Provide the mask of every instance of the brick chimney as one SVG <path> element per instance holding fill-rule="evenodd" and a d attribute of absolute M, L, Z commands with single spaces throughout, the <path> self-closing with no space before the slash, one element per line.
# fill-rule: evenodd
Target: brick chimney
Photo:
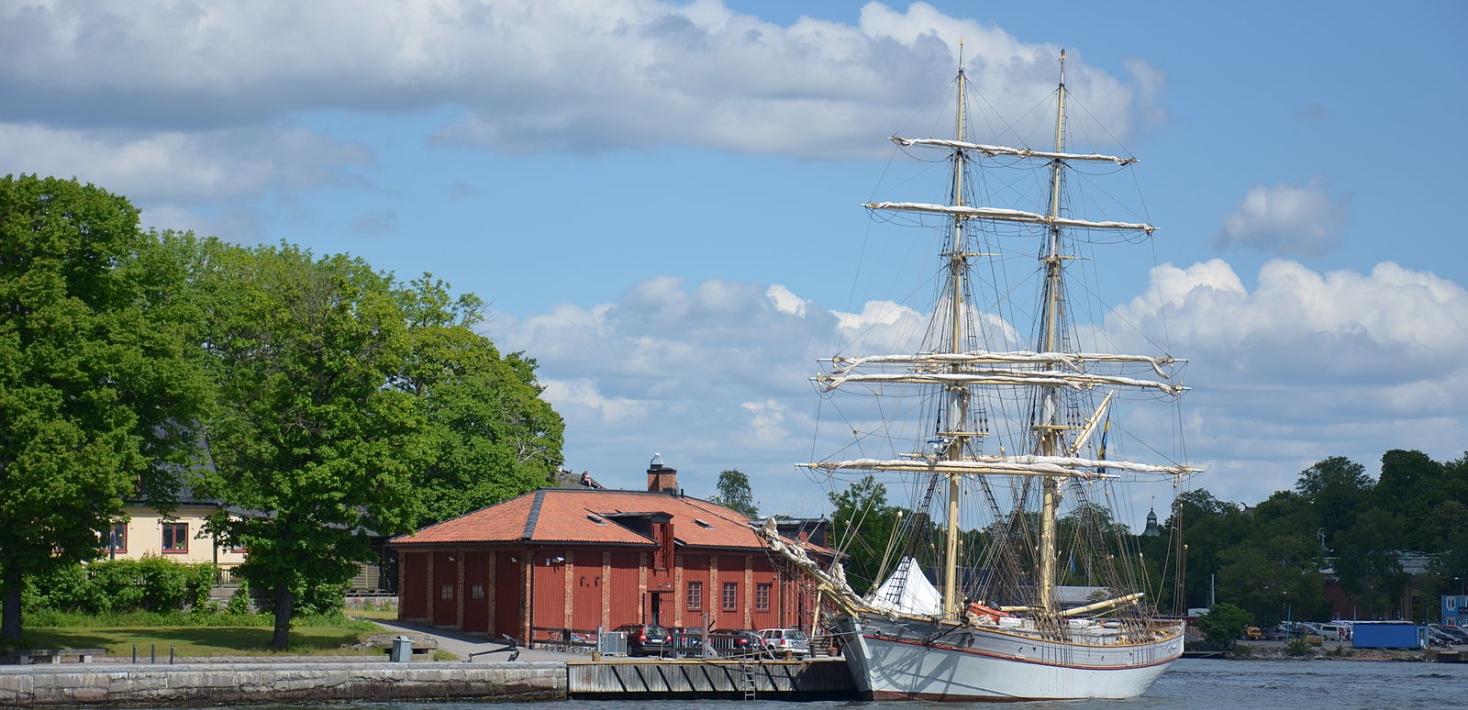
<path fill-rule="evenodd" d="M 655 492 L 677 493 L 677 487 L 676 468 L 666 467 L 661 463 L 653 462 L 647 470 L 648 491 Z"/>

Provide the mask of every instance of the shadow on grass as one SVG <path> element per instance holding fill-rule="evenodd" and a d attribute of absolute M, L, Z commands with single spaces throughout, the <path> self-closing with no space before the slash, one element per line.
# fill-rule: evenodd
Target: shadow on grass
<path fill-rule="evenodd" d="M 139 654 L 150 653 L 155 646 L 162 654 L 171 646 L 179 656 L 262 655 L 277 653 L 269 649 L 273 629 L 262 627 L 133 627 L 96 629 L 80 628 L 37 628 L 26 631 L 26 645 L 35 648 L 105 648 L 110 655 L 131 656 L 135 645 Z M 353 647 L 363 633 L 358 630 L 326 626 L 306 626 L 292 629 L 287 654 L 321 654 L 346 655 L 358 653 Z"/>

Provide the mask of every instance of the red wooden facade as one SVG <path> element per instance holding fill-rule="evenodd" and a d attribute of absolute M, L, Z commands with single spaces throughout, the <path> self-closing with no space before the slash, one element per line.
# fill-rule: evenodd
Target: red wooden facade
<path fill-rule="evenodd" d="M 584 489 L 544 489 L 389 541 L 399 555 L 400 619 L 497 637 L 505 633 L 522 641 L 549 637 L 548 628 L 590 632 L 630 623 L 658 623 L 667 626 L 734 628 L 810 627 L 816 599 L 809 581 L 773 558 L 749 526 L 749 518 L 723 506 L 678 494 L 673 470 L 655 465 L 649 473 L 649 492 Z"/>

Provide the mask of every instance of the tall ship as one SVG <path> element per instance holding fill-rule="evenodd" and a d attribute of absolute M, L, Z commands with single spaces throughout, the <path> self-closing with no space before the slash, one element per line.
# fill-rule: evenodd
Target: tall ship
<path fill-rule="evenodd" d="M 822 566 L 768 535 L 771 546 L 816 576 L 834 611 L 826 617 L 863 697 L 875 700 L 996 701 L 1133 697 L 1144 694 L 1183 651 L 1183 624 L 1154 608 L 1164 576 L 1146 569 L 1135 538 L 1119 523 L 1112 505 L 1129 501 L 1125 487 L 1150 480 L 1177 483 L 1195 473 L 1175 450 L 1139 444 L 1153 464 L 1117 456 L 1110 415 L 1122 402 L 1177 410 L 1183 361 L 1170 356 L 1117 354 L 1093 344 L 1110 340 L 1099 325 L 1079 322 L 1070 270 L 1091 263 L 1086 248 L 1150 239 L 1155 227 L 1140 221 L 1112 221 L 1075 215 L 1068 192 L 1073 170 L 1088 178 L 1127 170 L 1135 158 L 1066 151 L 1067 95 L 1062 51 L 1051 150 L 971 143 L 965 106 L 969 87 L 960 62 L 953 138 L 892 138 L 909 156 L 943 166 L 948 190 L 942 202 L 874 202 L 865 205 L 878 219 L 937 231 L 932 312 L 915 353 L 843 354 L 822 361 L 816 387 L 829 402 L 868 402 L 830 417 L 851 439 L 835 457 L 802 465 L 816 477 L 864 479 L 866 493 L 890 491 L 908 497 L 904 505 L 886 507 L 891 540 L 865 540 L 868 557 L 880 557 L 879 569 L 850 584 L 841 565 Z M 1029 209 L 982 204 L 990 186 L 1032 185 Z M 851 527 L 879 529 L 882 511 L 872 511 Z M 1017 278 L 998 275 L 1019 264 Z"/>

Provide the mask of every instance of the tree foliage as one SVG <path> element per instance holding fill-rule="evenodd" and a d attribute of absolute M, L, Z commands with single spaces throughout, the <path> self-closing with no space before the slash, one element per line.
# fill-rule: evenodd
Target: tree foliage
<path fill-rule="evenodd" d="M 1183 516 L 1188 548 L 1188 597 L 1191 607 L 1206 603 L 1210 583 L 1216 581 L 1217 596 L 1248 610 L 1266 625 L 1285 617 L 1326 620 L 1333 614 L 1323 595 L 1328 580 L 1336 582 L 1360 618 L 1409 618 L 1433 620 L 1439 612 L 1435 595 L 1457 591 L 1455 580 L 1468 579 L 1468 458 L 1438 463 L 1418 451 L 1390 450 L 1382 456 L 1381 478 L 1373 480 L 1361 465 L 1340 456 L 1323 459 L 1301 473 L 1294 491 L 1278 491 L 1249 511 L 1218 501 L 1204 490 L 1181 495 L 1173 513 Z M 1430 559 L 1427 573 L 1414 581 L 1403 567 L 1403 554 L 1426 554 Z"/>
<path fill-rule="evenodd" d="M 1231 648 L 1247 626 L 1254 622 L 1254 617 L 1246 610 L 1236 605 L 1224 602 L 1211 606 L 1208 613 L 1198 618 L 1197 625 L 1210 646 L 1217 649 L 1226 650 Z"/>
<path fill-rule="evenodd" d="M 138 211 L 123 198 L 72 180 L 8 175 L 0 184 L 0 491 L 0 586 L 5 597 L 0 644 L 22 639 L 21 593 L 25 581 L 99 556 L 98 534 L 123 514 L 123 500 L 143 495 L 165 512 L 174 504 L 178 471 L 187 465 L 196 435 L 191 426 L 207 404 L 208 386 L 185 338 L 186 305 L 177 299 L 180 271 L 169 267 L 154 237 L 139 230 Z"/>
<path fill-rule="evenodd" d="M 413 395 L 425 422 L 430 459 L 420 470 L 415 485 L 425 507 L 423 524 L 442 521 L 506 500 L 544 485 L 561 466 L 564 422 L 540 395 L 544 389 L 535 380 L 536 362 L 517 352 L 503 357 L 491 341 L 473 329 L 483 321 L 483 302 L 471 294 L 452 297 L 446 284 L 426 276 L 397 291 L 407 324 L 410 352 L 393 386 Z"/>
<path fill-rule="evenodd" d="M 876 588 L 884 571 L 883 566 L 887 559 L 888 544 L 905 511 L 887 503 L 886 487 L 869 474 L 854 482 L 842 492 L 829 492 L 829 499 L 834 509 L 831 526 L 840 550 L 847 555 L 845 565 L 847 580 L 858 593 L 865 593 Z"/>
<path fill-rule="evenodd" d="M 750 518 L 755 518 L 759 515 L 752 490 L 747 475 L 736 469 L 727 469 L 720 473 L 717 483 L 718 494 L 710 498 L 711 502 L 719 504 L 734 510 Z"/>
<path fill-rule="evenodd" d="M 428 423 L 412 394 L 386 385 L 400 374 L 413 349 L 391 279 L 358 260 L 339 255 L 320 258 L 293 246 L 241 248 L 208 239 L 196 244 L 194 282 L 206 307 L 206 362 L 220 393 L 220 411 L 206 422 L 206 430 L 215 466 L 198 481 L 198 493 L 227 502 L 229 508 L 212 516 L 207 528 L 227 543 L 249 550 L 239 571 L 254 587 L 270 590 L 276 621 L 272 647 L 286 649 L 295 600 L 309 589 L 345 584 L 370 556 L 370 535 L 409 531 L 423 511 L 413 487 L 416 472 L 431 456 L 422 434 Z"/>

